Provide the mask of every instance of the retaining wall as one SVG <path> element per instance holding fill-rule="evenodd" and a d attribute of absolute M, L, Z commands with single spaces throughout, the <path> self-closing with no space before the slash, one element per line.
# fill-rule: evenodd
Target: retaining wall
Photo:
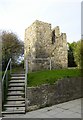
<path fill-rule="evenodd" d="M 55 84 L 51 85 L 42 85 L 38 87 L 27 87 L 27 111 L 28 111 L 40 108 L 47 106 L 55 105 L 56 104 L 61 103 L 72 100 L 79 98 L 81 98 L 81 78 L 63 78 L 65 79 L 58 80 Z"/>

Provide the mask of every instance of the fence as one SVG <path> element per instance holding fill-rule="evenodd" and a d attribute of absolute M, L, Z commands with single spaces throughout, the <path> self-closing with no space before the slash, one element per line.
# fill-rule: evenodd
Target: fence
<path fill-rule="evenodd" d="M 28 67 L 28 69 L 31 71 L 35 70 L 39 70 L 39 68 L 42 69 L 47 69 L 51 70 L 52 68 L 52 59 L 50 58 L 29 58 L 27 59 L 28 63 L 27 61 Z"/>

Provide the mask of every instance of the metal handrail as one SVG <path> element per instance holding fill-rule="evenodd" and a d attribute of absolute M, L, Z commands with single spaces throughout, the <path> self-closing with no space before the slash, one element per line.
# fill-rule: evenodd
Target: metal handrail
<path fill-rule="evenodd" d="M 26 98 L 26 94 L 27 90 L 26 92 L 27 88 L 27 80 L 28 68 L 28 61 L 26 57 L 25 64 L 25 108 L 27 103 Z M 25 109 L 26 111 L 26 108 Z"/>
<path fill-rule="evenodd" d="M 4 96 L 5 90 L 7 90 L 8 88 L 8 69 L 10 65 L 10 75 L 11 73 L 11 58 L 10 58 L 6 68 L 2 79 L 2 103 L 4 103 L 6 93 Z M 6 89 L 4 87 L 4 83 L 6 85 Z M 5 78 L 6 78 L 6 79 L 5 80 Z"/>
<path fill-rule="evenodd" d="M 2 85 L 3 83 L 3 82 L 5 78 L 9 65 L 10 65 L 10 73 L 11 71 L 11 57 L 8 63 L 5 71 L 2 79 Z"/>

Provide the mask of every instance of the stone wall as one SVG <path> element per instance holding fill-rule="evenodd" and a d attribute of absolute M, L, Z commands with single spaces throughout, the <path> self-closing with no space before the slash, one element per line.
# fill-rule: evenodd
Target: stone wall
<path fill-rule="evenodd" d="M 67 68 L 68 64 L 68 58 L 66 57 L 68 57 L 67 53 L 68 55 L 67 49 L 67 45 L 66 34 L 64 33 L 61 34 L 61 36 L 59 32 L 58 33 L 56 37 L 55 35 L 55 42 L 53 43 L 54 47 L 53 49 L 55 50 L 53 50 L 52 55 L 52 62 L 54 62 L 53 66 L 52 66 L 54 69 L 59 68 Z M 59 27 L 58 26 L 58 31 L 59 31 Z M 55 30 L 56 32 L 56 27 Z M 53 29 L 53 31 L 54 31 L 54 30 Z M 55 32 L 55 34 L 56 34 L 56 33 Z M 54 48 L 55 48 L 56 49 L 54 49 Z"/>
<path fill-rule="evenodd" d="M 29 59 L 32 59 L 30 58 L 35 56 L 35 49 L 34 45 L 37 40 L 36 29 L 36 22 L 34 22 L 29 28 L 25 30 L 25 38 L 24 45 L 25 49 L 24 47 L 25 60 L 28 56 Z M 30 63 L 28 65 L 30 66 L 28 66 L 30 71 L 32 71 L 32 65 L 31 60 L 27 61 Z"/>
<path fill-rule="evenodd" d="M 64 102 L 68 101 L 78 98 L 82 97 L 81 96 L 81 78 L 64 78 L 64 79 L 57 81 L 56 84 L 50 85 L 42 85 L 38 87 L 28 87 L 27 90 L 27 111 L 33 110 L 36 109 L 47 106 L 53 105 Z"/>
<path fill-rule="evenodd" d="M 29 71 L 39 70 L 44 69 L 49 69 L 50 63 L 49 64 L 48 58 L 50 58 L 52 63 L 52 69 L 61 68 L 67 68 L 67 44 L 66 35 L 67 34 L 63 33 L 61 35 L 59 26 L 56 26 L 52 31 L 51 27 L 51 24 L 43 22 L 36 20 L 32 25 L 25 30 L 25 43 L 24 41 L 25 49 L 25 59 L 28 58 Z M 37 58 L 42 58 L 42 60 L 37 60 Z M 43 60 L 45 59 L 47 58 L 47 60 Z"/>

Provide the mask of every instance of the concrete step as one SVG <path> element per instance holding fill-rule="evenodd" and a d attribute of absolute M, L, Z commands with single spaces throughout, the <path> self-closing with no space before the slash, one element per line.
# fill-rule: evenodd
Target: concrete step
<path fill-rule="evenodd" d="M 9 96 L 20 96 L 25 94 L 20 92 L 19 91 L 15 93 L 15 90 L 14 92 L 10 92 L 6 95 Z"/>
<path fill-rule="evenodd" d="M 25 79 L 11 79 L 9 82 L 14 80 L 15 81 L 25 81 Z"/>
<path fill-rule="evenodd" d="M 11 80 L 15 80 L 18 79 L 16 80 L 21 79 L 19 80 L 23 79 L 21 80 L 25 79 L 25 77 L 21 77 L 17 76 L 19 77 L 11 77 Z"/>
<path fill-rule="evenodd" d="M 14 104 L 25 104 L 25 100 L 21 101 L 7 101 L 6 105 L 7 104 L 9 105 Z"/>
<path fill-rule="evenodd" d="M 25 114 L 25 110 L 20 110 L 16 111 L 3 111 L 2 113 L 4 116 L 3 117 L 7 114 Z"/>
<path fill-rule="evenodd" d="M 16 114 L 21 113 L 25 113 L 25 107 L 6 107 L 6 109 L 1 113 L 4 114 Z"/>
<path fill-rule="evenodd" d="M 3 105 L 5 110 L 5 111 L 2 112 L 2 113 L 4 116 L 10 114 L 8 115 L 13 114 L 20 114 L 25 113 L 25 74 L 19 73 L 21 74 L 11 74 L 11 79 L 10 79 L 8 87 L 8 91 L 7 95 L 6 104 Z"/>
<path fill-rule="evenodd" d="M 5 104 L 4 107 L 25 107 L 25 104 Z"/>
<path fill-rule="evenodd" d="M 7 101 L 24 101 L 25 99 L 26 98 L 15 96 L 8 96 L 7 99 Z"/>
<path fill-rule="evenodd" d="M 22 91 L 10 91 L 7 93 L 12 94 L 19 94 L 23 93 L 24 95 L 24 92 Z"/>
<path fill-rule="evenodd" d="M 25 80 L 10 80 L 9 83 L 25 83 Z"/>
<path fill-rule="evenodd" d="M 24 87 L 10 87 L 9 89 L 8 87 L 8 92 L 11 91 L 24 91 L 25 90 Z"/>
<path fill-rule="evenodd" d="M 25 77 L 25 74 L 11 74 L 12 77 L 17 77 L 19 76 L 22 77 L 20 76 Z"/>
<path fill-rule="evenodd" d="M 25 108 L 26 107 L 6 107 L 5 111 L 19 111 L 23 110 L 24 112 Z"/>
<path fill-rule="evenodd" d="M 25 85 L 25 83 L 11 83 L 10 82 L 9 87 L 24 87 Z"/>

